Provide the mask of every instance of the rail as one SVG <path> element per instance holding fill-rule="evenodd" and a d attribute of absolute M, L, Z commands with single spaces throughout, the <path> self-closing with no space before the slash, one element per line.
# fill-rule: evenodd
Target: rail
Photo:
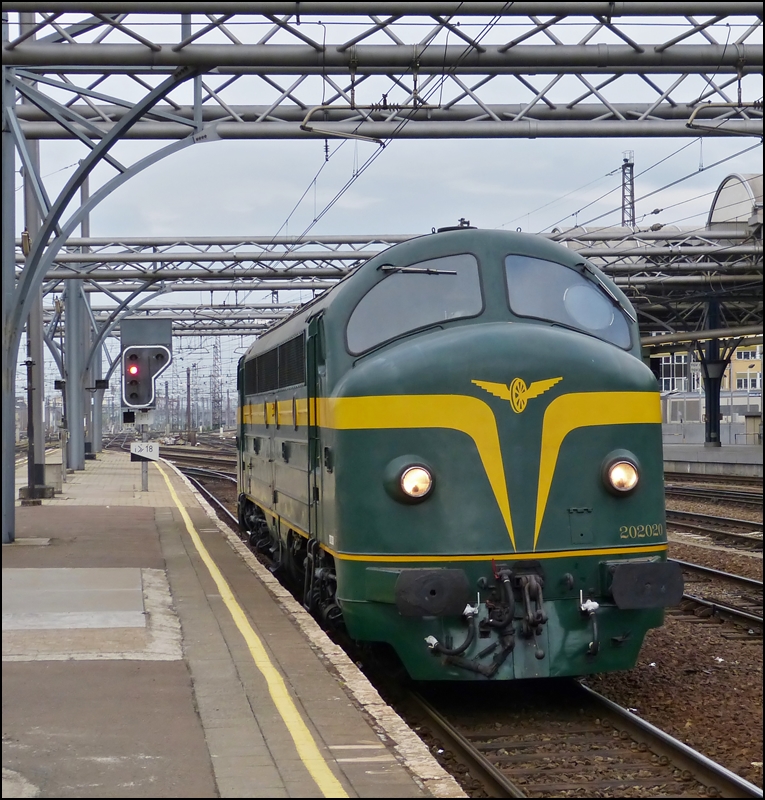
<path fill-rule="evenodd" d="M 763 549 L 762 522 L 758 522 L 720 517 L 716 517 L 695 512 L 685 512 L 666 510 L 666 516 L 668 527 L 685 530 L 701 535 L 707 536 L 731 544 L 743 545 L 750 548 Z M 736 532 L 728 529 L 732 527 L 738 529 Z M 716 527 L 707 527 L 712 524 Z"/>
<path fill-rule="evenodd" d="M 748 491 L 713 487 L 683 486 L 675 484 L 665 484 L 665 496 L 680 497 L 707 500 L 713 502 L 717 501 L 732 502 L 743 505 L 750 505 L 761 507 L 763 502 L 763 493 Z"/>
<path fill-rule="evenodd" d="M 681 607 L 686 611 L 688 606 L 705 608 L 713 616 L 748 626 L 754 626 L 761 633 L 763 624 L 762 603 L 763 582 L 757 580 L 729 573 L 694 563 L 671 559 L 680 565 L 685 573 L 697 574 L 705 578 L 718 579 L 730 584 L 737 584 L 745 589 L 760 593 L 760 598 L 755 598 L 740 594 L 740 598 L 746 603 L 748 607 L 743 607 L 731 604 L 727 599 L 714 598 L 706 596 L 699 596 L 688 591 L 683 594 L 683 600 Z M 757 606 L 761 609 L 759 614 L 753 613 L 750 609 Z"/>
<path fill-rule="evenodd" d="M 412 693 L 408 699 L 427 719 L 427 725 L 444 746 L 455 754 L 490 797 L 556 796 L 559 791 L 569 791 L 577 786 L 571 772 L 578 774 L 583 787 L 600 796 L 622 796 L 626 789 L 635 786 L 664 788 L 665 793 L 652 796 L 692 796 L 763 797 L 760 789 L 734 773 L 589 688 L 571 679 L 545 708 L 545 713 L 553 709 L 543 723 L 542 714 L 528 713 L 529 724 L 502 725 L 501 710 L 486 708 L 486 730 L 475 729 L 476 719 L 462 731 L 438 708 L 418 694 Z M 698 794 L 686 783 L 682 787 L 675 776 L 677 770 L 692 777 L 700 785 Z M 587 741 L 591 746 L 606 748 L 593 751 L 592 766 L 588 766 Z M 557 775 L 566 778 L 567 784 L 543 783 Z M 557 767 L 572 757 L 577 761 L 577 768 Z M 542 687 L 539 691 L 540 699 L 549 693 Z M 616 737 L 607 735 L 610 728 L 617 732 Z M 512 731 L 505 736 L 505 727 Z"/>
<path fill-rule="evenodd" d="M 238 532 L 238 521 L 235 515 L 229 511 L 223 503 L 198 480 L 188 473 L 191 471 L 187 468 L 180 470 L 186 475 L 188 479 L 194 486 L 207 500 L 212 502 L 219 512 L 223 514 L 229 524 Z M 195 472 L 204 472 L 204 470 L 195 470 Z"/>

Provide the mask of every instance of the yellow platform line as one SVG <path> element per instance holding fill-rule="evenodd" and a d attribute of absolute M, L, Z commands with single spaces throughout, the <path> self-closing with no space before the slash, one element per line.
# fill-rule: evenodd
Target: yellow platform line
<path fill-rule="evenodd" d="M 200 556 L 217 587 L 221 597 L 247 644 L 255 664 L 266 680 L 270 695 L 294 742 L 299 756 L 324 797 L 345 798 L 349 796 L 328 766 L 295 705 L 278 670 L 271 661 L 261 640 L 253 629 L 225 579 L 203 543 L 186 510 L 179 500 L 168 476 L 161 466 L 155 462 L 184 521 L 187 530 Z"/>

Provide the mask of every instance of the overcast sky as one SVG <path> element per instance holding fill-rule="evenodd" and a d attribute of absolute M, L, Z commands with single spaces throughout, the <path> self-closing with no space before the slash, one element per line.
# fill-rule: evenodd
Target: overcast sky
<path fill-rule="evenodd" d="M 480 228 L 521 227 L 524 231 L 541 232 L 555 225 L 581 224 L 610 210 L 596 225 L 620 224 L 621 163 L 624 151 L 634 151 L 637 224 L 704 224 L 714 191 L 724 177 L 733 172 L 762 172 L 760 146 L 713 168 L 709 166 L 756 143 L 751 138 L 723 137 L 714 139 L 613 139 L 392 141 L 312 230 L 312 234 L 423 233 L 465 217 Z M 276 235 L 301 233 L 379 146 L 375 144 L 343 140 L 330 142 L 330 161 L 325 164 L 324 141 L 217 141 L 188 147 L 140 173 L 103 201 L 91 215 L 92 236 Z M 51 191 L 58 191 L 75 169 L 71 165 L 84 155 L 84 147 L 74 142 L 41 142 L 41 170 Z M 152 143 L 124 142 L 113 151 L 130 161 L 155 149 Z M 639 198 L 686 176 L 692 177 L 641 202 Z M 104 167 L 94 175 L 91 191 L 111 173 Z M 289 214 L 308 187 L 308 194 L 288 221 Z M 656 208 L 667 209 L 646 219 Z M 313 186 L 313 178 L 324 167 Z"/>

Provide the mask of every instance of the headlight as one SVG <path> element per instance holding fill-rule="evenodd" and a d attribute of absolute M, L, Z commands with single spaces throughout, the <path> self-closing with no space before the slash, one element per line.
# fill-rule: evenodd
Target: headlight
<path fill-rule="evenodd" d="M 409 505 L 419 504 L 432 496 L 435 491 L 435 480 L 433 467 L 421 455 L 414 453 L 409 453 L 393 459 L 385 467 L 383 473 L 383 485 L 388 495 L 397 502 Z"/>
<path fill-rule="evenodd" d="M 608 480 L 610 484 L 616 491 L 625 493 L 631 491 L 637 486 L 639 479 L 638 471 L 636 465 L 629 461 L 621 460 L 612 464 L 608 467 L 607 474 Z"/>
<path fill-rule="evenodd" d="M 404 470 L 400 478 L 400 486 L 404 493 L 410 497 L 415 498 L 420 498 L 425 496 L 432 490 L 433 480 L 431 474 L 427 469 L 421 466 L 413 466 Z"/>

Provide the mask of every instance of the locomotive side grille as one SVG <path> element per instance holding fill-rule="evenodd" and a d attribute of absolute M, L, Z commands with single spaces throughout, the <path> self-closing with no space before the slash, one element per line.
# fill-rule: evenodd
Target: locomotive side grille
<path fill-rule="evenodd" d="M 244 383 L 246 395 L 258 394 L 305 383 L 305 370 L 304 335 L 300 334 L 275 348 L 245 362 L 244 367 Z"/>
<path fill-rule="evenodd" d="M 257 390 L 257 359 L 251 359 L 245 362 L 244 367 L 244 389 L 245 395 L 255 394 Z"/>
<path fill-rule="evenodd" d="M 305 383 L 304 338 L 301 334 L 279 345 L 278 353 L 279 388 Z"/>
<path fill-rule="evenodd" d="M 261 393 L 277 389 L 278 387 L 278 351 L 274 349 L 263 354 L 256 359 L 257 365 L 257 393 Z"/>

